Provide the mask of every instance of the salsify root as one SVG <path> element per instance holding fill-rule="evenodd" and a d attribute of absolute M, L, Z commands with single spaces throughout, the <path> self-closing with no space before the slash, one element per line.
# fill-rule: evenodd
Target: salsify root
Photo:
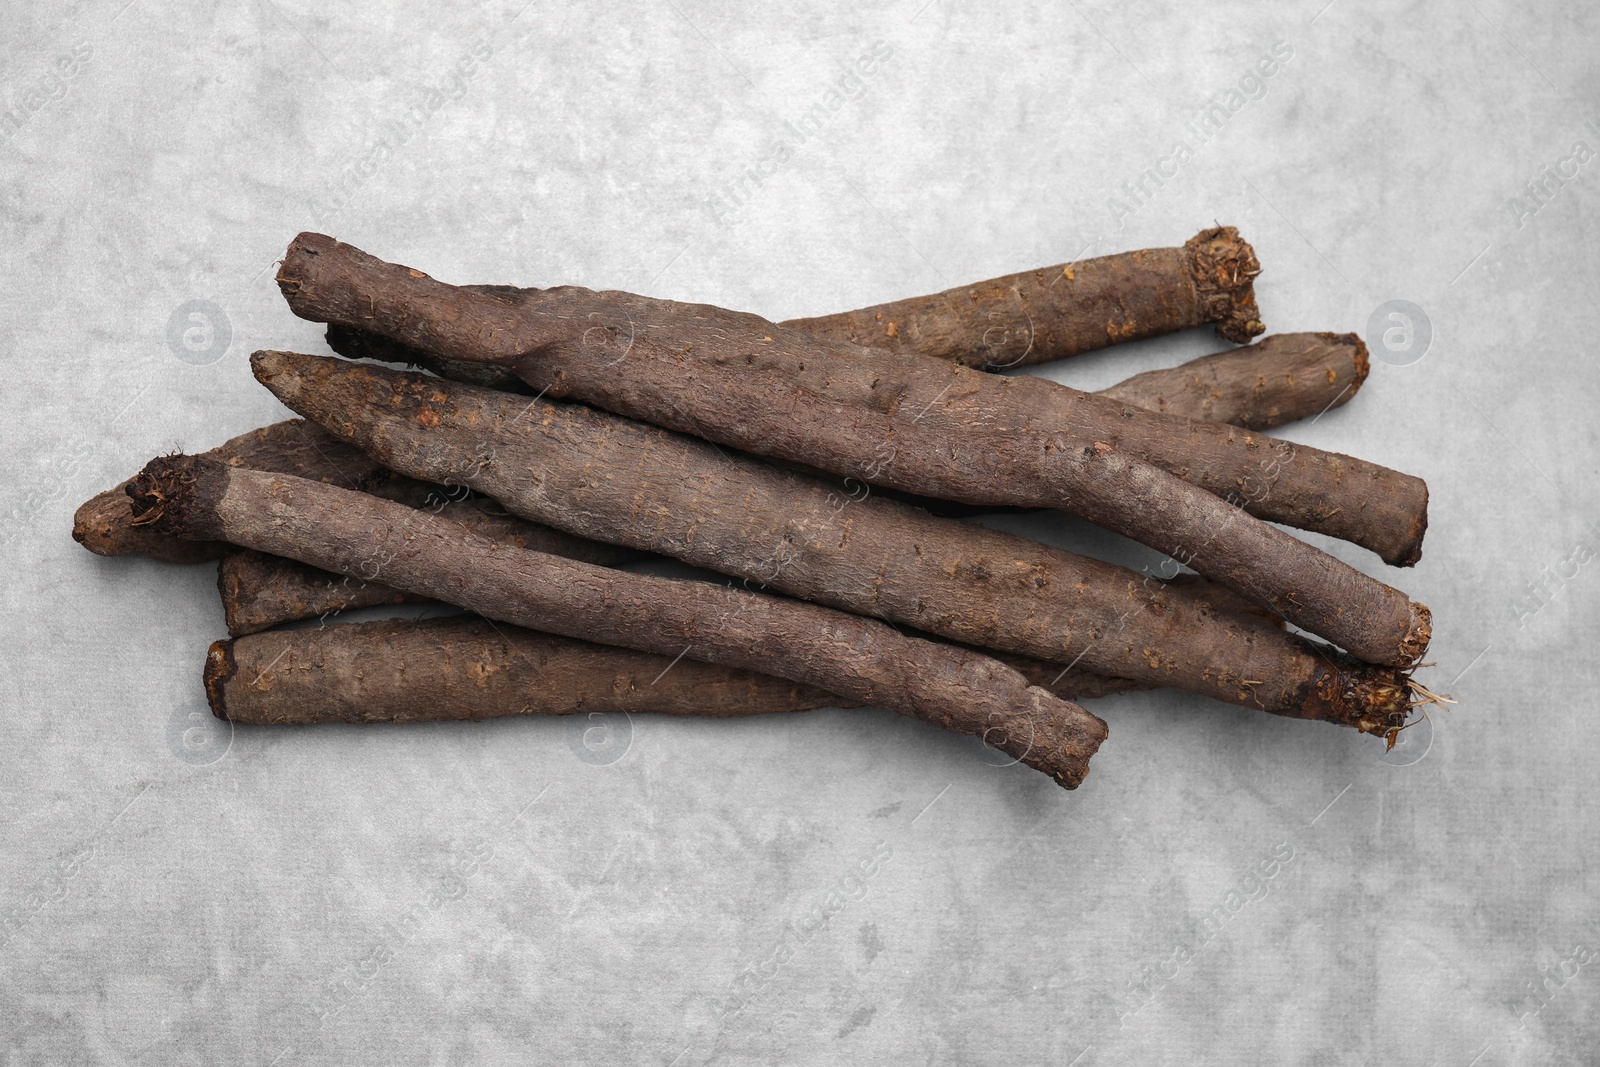
<path fill-rule="evenodd" d="M 328 616 L 355 609 L 418 602 L 427 599 L 377 583 L 346 578 L 293 560 L 244 549 L 235 549 L 221 560 L 218 582 L 230 635 L 236 638 L 312 617 L 328 623 Z M 1009 651 L 980 649 L 1067 700 L 1157 687 L 1155 682 L 1105 676 L 1078 664 L 1052 663 Z M 1249 617 L 1240 624 L 1253 629 L 1264 623 L 1282 630 L 1282 621 L 1224 589 L 1190 574 L 1181 574 L 1168 582 L 1150 586 L 1152 591 L 1163 588 L 1179 589 L 1220 615 L 1232 614 Z M 519 535 L 514 519 L 474 519 L 474 506 L 466 505 L 442 512 L 488 536 L 526 548 L 552 551 Z M 571 537 L 572 544 L 556 554 L 612 567 L 644 553 Z M 568 535 L 534 524 L 522 525 L 560 537 Z M 501 522 L 511 529 L 503 536 Z"/>
<path fill-rule="evenodd" d="M 855 358 L 851 349 L 734 312 L 616 295 L 619 309 L 647 310 L 659 341 L 638 335 L 638 326 L 526 309 L 437 282 L 419 271 L 389 264 L 321 235 L 303 234 L 292 244 L 279 272 L 280 289 L 301 317 L 371 329 L 406 344 L 476 361 L 512 366 L 535 387 L 727 445 L 920 494 L 977 503 L 1062 507 L 1168 554 L 1370 662 L 1402 665 L 1418 658 L 1430 634 L 1426 611 L 1398 591 L 1153 465 L 1149 453 L 1155 439 L 1174 451 L 1166 460 L 1207 482 L 1218 473 L 1205 457 L 1231 457 L 1247 507 L 1275 496 L 1313 526 L 1355 510 L 1337 524 L 1366 528 L 1413 479 L 1353 460 L 1256 437 L 1234 428 L 1159 415 L 1027 377 L 998 377 L 927 358 L 878 350 L 870 361 Z M 1331 495 L 1351 504 L 1309 514 L 1305 506 Z M 1169 431 L 1136 428 L 1167 419 Z"/>
<path fill-rule="evenodd" d="M 1263 332 L 1252 284 L 1260 269 L 1253 251 L 1232 226 L 1202 231 L 1181 248 L 1139 250 L 1071 262 L 972 283 L 942 292 L 828 315 L 787 320 L 778 325 L 860 347 L 910 352 L 979 369 L 996 370 L 1065 358 L 1114 345 L 1215 322 L 1220 336 L 1240 344 Z M 610 294 L 566 287 L 545 290 L 502 285 L 476 285 L 463 287 L 514 305 L 556 301 L 568 315 L 594 312 L 608 318 Z M 494 368 L 468 364 L 445 375 L 476 384 L 500 386 Z M 373 336 L 336 327 L 329 333 L 336 350 L 351 356 Z M 393 360 L 397 351 L 381 342 L 364 356 Z M 422 353 L 418 363 L 439 359 L 438 354 Z"/>
<path fill-rule="evenodd" d="M 426 598 L 373 583 L 357 581 L 287 559 L 235 547 L 222 556 L 218 579 L 230 635 L 236 637 L 291 623 L 367 607 L 425 602 Z M 489 536 L 516 545 L 605 566 L 618 566 L 638 560 L 652 558 L 652 554 L 576 537 L 548 527 L 482 511 L 477 501 L 467 505 L 440 509 L 442 513 Z M 1216 614 L 1245 616 L 1253 628 L 1263 620 L 1281 631 L 1284 623 L 1279 617 L 1196 575 L 1180 573 L 1169 580 L 1145 582 L 1148 590 L 1175 589 L 1207 605 Z M 999 648 L 990 650 L 999 659 L 1013 654 Z M 530 538 L 524 530 L 542 531 Z M 553 539 L 567 538 L 567 545 Z"/>
<path fill-rule="evenodd" d="M 699 582 L 628 573 L 522 549 L 483 536 L 449 519 L 365 494 L 289 476 L 229 467 L 212 460 L 174 455 L 150 462 L 130 489 L 134 513 L 189 539 L 221 540 L 351 576 L 378 580 L 476 612 L 486 618 L 576 638 L 767 673 L 975 736 L 1073 789 L 1105 735 L 1105 723 L 1076 705 L 1057 698 L 998 661 L 960 648 L 908 637 L 885 624 L 812 604 Z"/>
<path fill-rule="evenodd" d="M 980 369 L 998 369 L 1064 358 L 1124 342 L 1143 339 L 1209 323 L 1227 340 L 1244 343 L 1263 331 L 1252 286 L 1261 269 L 1253 251 L 1233 227 L 1218 227 L 1201 232 L 1180 248 L 1148 249 L 1082 260 L 991 279 L 929 295 L 894 301 L 838 314 L 792 320 L 783 325 L 861 346 L 917 353 Z"/>
<path fill-rule="evenodd" d="M 754 672 L 541 633 L 469 615 L 419 621 L 391 620 L 258 633 L 213 643 L 206 658 L 205 689 L 216 716 L 245 724 L 306 724 L 324 722 L 399 722 L 494 718 L 520 714 L 564 715 L 585 712 L 639 712 L 726 717 L 801 710 L 839 704 L 841 699 L 819 689 Z"/>
<path fill-rule="evenodd" d="M 284 402 L 403 474 L 427 479 L 445 471 L 520 516 L 586 538 L 665 555 L 808 600 L 936 634 L 941 638 L 1200 694 L 1273 712 L 1350 724 L 1388 705 L 1393 669 L 1336 665 L 1268 619 L 1246 615 L 1240 599 L 1221 611 L 1212 596 L 1000 531 L 944 518 L 867 492 L 849 495 L 818 479 L 718 449 L 703 441 L 585 407 L 502 392 L 330 357 L 259 351 L 251 358 L 257 377 Z"/>
<path fill-rule="evenodd" d="M 1260 518 L 1348 539 L 1401 566 L 1417 561 L 1426 524 L 1427 486 L 1419 479 L 1367 462 L 1210 423 L 1164 415 L 1029 376 L 1001 378 L 909 353 L 862 349 L 724 309 L 563 286 L 519 303 L 446 284 L 318 234 L 302 234 L 292 243 L 279 272 L 279 286 L 296 315 L 317 321 L 362 329 L 447 358 L 513 369 L 538 392 L 572 398 L 732 446 L 925 496 L 983 505 L 1062 506 L 1081 512 L 1088 502 L 1075 498 L 1083 451 L 1104 444 L 1234 501 Z"/>
<path fill-rule="evenodd" d="M 245 549 L 233 549 L 223 556 L 218 567 L 218 585 L 229 635 L 238 637 L 292 621 L 320 617 L 361 608 L 406 603 L 417 599 L 413 594 L 372 581 L 338 575 L 290 560 Z M 482 500 L 447 500 L 440 506 L 422 505 L 483 535 L 519 547 L 603 566 L 617 566 L 647 558 L 648 554 L 621 546 L 600 543 L 488 509 Z"/>
<path fill-rule="evenodd" d="M 1371 370 L 1367 350 L 1358 335 L 1309 332 L 1266 336 L 1253 344 L 1197 358 L 1176 366 L 1143 372 L 1095 393 L 1100 396 L 1167 415 L 1232 424 L 1258 432 L 1319 415 L 1351 400 Z M 448 379 L 521 393 L 534 392 L 514 371 L 494 365 L 447 359 L 360 329 L 331 324 L 326 330 L 326 341 L 334 352 L 352 359 L 373 359 L 425 368 Z M 504 294 L 539 293 L 500 286 L 462 286 L 468 291 L 496 293 L 519 305 L 523 298 Z"/>
<path fill-rule="evenodd" d="M 395 620 L 262 632 L 213 643 L 206 660 L 205 687 L 214 714 L 238 723 L 268 725 L 476 720 L 525 714 L 558 715 L 598 712 L 654 713 L 725 718 L 859 705 L 837 695 L 756 672 L 544 634 L 470 615 L 418 620 Z M 1004 656 L 1000 660 L 1064 700 L 1080 701 L 1148 688 L 1146 684 L 1074 671 L 1022 657 Z M 1374 709 L 1346 725 L 1386 738 L 1391 748 L 1410 710 L 1427 703 L 1451 703 L 1403 677 L 1395 678 L 1389 710 Z"/>
<path fill-rule="evenodd" d="M 1370 366 L 1364 344 L 1353 334 L 1297 333 L 1268 336 L 1248 346 L 1198 358 L 1177 366 L 1140 373 L 1098 393 L 1123 403 L 1188 418 L 1230 423 L 1252 430 L 1263 430 L 1322 413 L 1350 401 L 1365 380 Z M 316 478 L 355 488 L 366 478 L 381 480 L 385 474 L 365 455 L 298 419 L 271 425 L 233 439 L 209 453 L 237 459 L 240 465 Z M 102 555 L 140 554 L 177 563 L 217 558 L 223 546 L 180 541 L 149 527 L 132 527 L 125 482 L 92 498 L 78 509 L 72 536 L 90 550 Z M 327 341 L 341 355 L 421 366 L 450 379 L 518 392 L 531 391 L 514 372 L 491 365 L 441 359 L 363 331 L 330 326 Z M 981 508 L 911 497 L 906 498 L 943 513 L 962 514 Z M 474 290 L 519 291 L 508 287 L 472 286 Z"/>
<path fill-rule="evenodd" d="M 832 693 L 757 672 L 545 634 L 471 615 L 419 620 L 394 620 L 261 632 L 213 643 L 207 657 L 205 688 L 214 714 L 244 724 L 308 724 L 324 722 L 400 722 L 487 719 L 523 714 L 564 715 L 591 712 L 655 713 L 722 718 L 857 705 Z M 1063 679 L 1060 667 L 1010 656 L 1002 661 L 1061 698 L 1075 701 L 1146 688 L 1138 683 L 1075 672 Z"/>
<path fill-rule="evenodd" d="M 1367 349 L 1357 334 L 1321 333 L 1273 334 L 1247 346 L 1195 359 L 1178 366 L 1145 372 L 1099 391 L 1098 395 L 1146 409 L 1190 419 L 1229 423 L 1257 432 L 1321 414 L 1348 401 L 1360 388 L 1371 369 Z"/>
<path fill-rule="evenodd" d="M 292 574 L 221 542 L 190 541 L 174 537 L 158 524 L 135 522 L 127 491 L 131 478 L 85 502 L 76 512 L 72 537 L 97 555 L 141 555 L 169 562 L 192 563 L 221 558 L 219 577 L 230 634 L 237 636 L 289 620 L 362 607 L 406 602 L 407 594 L 369 582 L 362 582 L 302 567 Z M 612 567 L 643 558 L 643 553 L 582 539 L 505 514 L 491 501 L 466 499 L 464 489 L 397 476 L 361 451 L 298 417 L 240 435 L 202 454 L 236 466 L 312 479 L 366 492 L 415 507 L 440 510 L 486 534 L 525 547 Z"/>
<path fill-rule="evenodd" d="M 1318 416 L 1347 402 L 1358 391 L 1370 368 L 1364 344 L 1354 334 L 1300 333 L 1268 337 L 1254 344 L 1137 375 L 1095 394 L 1163 414 L 1228 423 L 1254 430 L 1268 429 L 1301 418 Z M 332 350 L 351 359 L 370 359 L 421 367 L 448 379 L 531 395 L 534 391 L 514 371 L 494 365 L 441 358 L 362 330 L 333 325 L 325 331 Z M 877 491 L 944 515 L 960 517 L 1018 508 L 967 504 L 901 492 L 879 486 Z M 538 291 L 502 286 L 464 286 L 516 304 Z M 1247 501 L 1259 493 L 1276 466 L 1269 458 L 1256 480 L 1241 482 L 1236 498 Z M 820 474 L 827 473 L 768 457 L 769 461 Z"/>

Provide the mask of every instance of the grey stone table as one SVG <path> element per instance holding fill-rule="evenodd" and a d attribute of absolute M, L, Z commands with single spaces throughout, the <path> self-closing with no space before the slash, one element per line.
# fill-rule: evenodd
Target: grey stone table
<path fill-rule="evenodd" d="M 1600 534 L 1595 474 L 1600 8 L 1571 2 L 1205 4 L 873 2 L 841 10 L 656 0 L 587 8 L 513 0 L 431 15 L 410 4 L 101 2 L 9 6 L 0 85 L 0 316 L 6 401 L 0 436 L 5 591 L 0 683 L 0 1063 L 768 1063 L 786 1051 L 800 1061 L 1502 1065 L 1573 1062 L 1598 1045 L 1593 781 Z M 832 711 L 753 722 L 529 720 L 449 727 L 229 731 L 205 717 L 197 678 L 207 644 L 223 632 L 210 569 L 91 557 L 67 537 L 73 507 L 165 449 L 201 449 L 285 414 L 245 364 L 259 346 L 322 351 L 319 329 L 288 314 L 271 269 L 294 232 L 315 228 L 450 280 L 585 284 L 723 304 L 781 318 L 853 307 L 1080 256 L 1180 242 L 1213 220 L 1240 226 L 1266 265 L 1258 290 L 1270 328 L 1364 331 L 1381 355 L 1356 401 L 1286 435 L 1422 474 L 1433 488 L 1432 527 L 1420 566 L 1393 573 L 1356 548 L 1328 546 L 1432 605 L 1439 624 L 1427 681 L 1460 701 L 1387 753 L 1372 739 L 1160 692 L 1101 702 L 1113 733 L 1085 787 L 1070 794 L 968 742 L 885 713 Z M 1091 388 L 1218 347 L 1195 332 L 1045 370 Z M 1089 552 L 1137 561 L 1129 546 L 1060 517 L 1029 517 L 1010 527 Z"/>

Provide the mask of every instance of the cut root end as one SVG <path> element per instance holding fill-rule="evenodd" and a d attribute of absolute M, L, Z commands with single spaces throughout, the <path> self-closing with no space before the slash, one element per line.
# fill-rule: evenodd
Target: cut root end
<path fill-rule="evenodd" d="M 1227 340 L 1243 344 L 1265 331 L 1253 290 L 1253 280 L 1262 270 L 1251 245 L 1241 238 L 1236 227 L 1220 226 L 1200 232 L 1185 244 L 1192 279 L 1209 321 L 1215 322 L 1218 334 Z"/>
<path fill-rule="evenodd" d="M 1436 706 L 1447 709 L 1457 702 L 1445 695 L 1436 693 L 1412 676 L 1412 670 L 1432 664 L 1419 664 L 1413 668 L 1404 672 L 1401 677 L 1402 686 L 1395 688 L 1393 709 L 1386 714 L 1363 719 L 1356 725 L 1361 732 L 1383 737 L 1386 741 L 1386 751 L 1393 748 L 1401 732 L 1428 718 L 1428 708 Z"/>

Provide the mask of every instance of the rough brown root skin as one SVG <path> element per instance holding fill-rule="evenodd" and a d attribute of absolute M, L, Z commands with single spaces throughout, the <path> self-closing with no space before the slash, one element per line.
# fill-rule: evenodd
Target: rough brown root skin
<path fill-rule="evenodd" d="M 1203 231 L 1181 248 L 1146 249 L 1066 263 L 977 282 L 936 293 L 899 300 L 842 313 L 787 321 L 781 325 L 836 342 L 939 358 L 977 369 L 997 370 L 1064 358 L 1113 345 L 1214 322 L 1229 340 L 1246 340 L 1262 330 L 1251 286 L 1259 267 L 1252 250 L 1231 226 Z"/>
<path fill-rule="evenodd" d="M 1196 507 L 1181 497 L 1183 483 L 1161 469 L 1134 462 L 1108 447 L 1084 451 L 1084 457 L 1098 468 L 1095 477 L 1074 487 L 1080 494 L 1073 510 L 1106 528 L 1139 539 L 1131 525 L 1125 525 L 1119 503 L 1133 500 L 1164 518 L 1166 539 L 1152 544 L 1215 581 L 1275 611 L 1305 629 L 1335 643 L 1367 663 L 1407 667 L 1416 661 L 1409 651 L 1417 644 L 1417 609 L 1403 593 L 1298 540 L 1278 528 L 1262 523 L 1253 525 L 1244 512 Z M 1240 542 L 1226 544 L 1231 536 L 1240 536 Z"/>
<path fill-rule="evenodd" d="M 1267 336 L 1249 346 L 1202 357 L 1177 366 L 1144 372 L 1100 391 L 1098 395 L 1167 415 L 1225 423 L 1259 431 L 1318 416 L 1351 400 L 1363 383 L 1370 367 L 1365 344 L 1354 334 L 1296 333 Z"/>
<path fill-rule="evenodd" d="M 1428 526 L 1428 511 L 1429 491 L 1423 483 L 1420 487 L 1421 506 L 1416 510 L 1411 524 L 1409 537 L 1402 546 L 1385 558 L 1385 562 L 1397 567 L 1411 567 L 1420 561 L 1423 544 Z"/>
<path fill-rule="evenodd" d="M 152 462 L 135 482 L 134 511 L 180 535 L 222 540 L 364 579 L 381 575 L 386 584 L 477 612 L 486 618 L 567 636 L 776 675 L 983 739 L 1069 788 L 1077 786 L 1106 731 L 1103 722 L 1075 704 L 1058 699 L 1000 662 L 964 649 L 908 637 L 883 623 L 806 603 L 706 583 L 623 572 L 529 551 L 482 536 L 449 519 L 369 496 L 283 475 L 270 475 L 181 456 Z"/>
<path fill-rule="evenodd" d="M 235 549 L 222 557 L 217 575 L 229 636 L 238 637 L 292 621 L 329 616 L 361 608 L 414 602 L 422 598 L 377 582 L 350 578 L 293 561 L 244 549 Z M 493 501 L 456 499 L 441 504 L 413 499 L 400 500 L 412 507 L 427 506 L 431 512 L 451 519 L 480 534 L 510 545 L 603 566 L 615 567 L 651 558 L 650 554 L 625 547 L 590 541 L 489 508 Z M 426 483 L 396 480 L 431 489 Z"/>
<path fill-rule="evenodd" d="M 1095 394 L 1166 415 L 1232 424 L 1254 431 L 1268 430 L 1342 406 L 1355 396 L 1371 371 L 1367 348 L 1357 335 L 1318 332 L 1270 335 L 1248 346 L 1197 358 L 1177 366 L 1142 372 Z M 524 394 L 533 392 L 519 376 L 501 367 L 440 358 L 359 329 L 334 325 L 327 327 L 326 340 L 331 350 L 349 359 L 381 361 L 419 367 L 455 381 Z M 483 292 L 488 287 L 464 286 L 467 290 Z"/>
<path fill-rule="evenodd" d="M 410 475 L 435 478 L 446 469 L 530 520 L 563 525 L 570 533 L 656 552 L 856 614 L 880 617 L 952 640 L 1252 705 L 1289 700 L 1315 659 L 1279 631 L 1282 619 L 1193 576 L 1170 583 L 981 526 L 940 519 L 873 494 L 845 495 L 834 487 L 686 437 L 576 405 L 524 400 L 466 385 L 323 357 L 263 352 L 251 358 L 258 376 L 282 401 Z M 1270 681 L 1241 695 L 1239 678 Z"/>
<path fill-rule="evenodd" d="M 1406 490 L 1417 480 L 1375 465 L 1285 442 L 1265 442 L 1231 428 L 1162 416 L 1063 388 L 1040 378 L 988 375 L 913 354 L 882 352 L 864 360 L 858 351 L 726 309 L 606 293 L 617 319 L 573 318 L 569 306 L 593 297 L 567 290 L 554 307 L 532 310 L 445 284 L 317 235 L 302 235 L 283 262 L 284 294 L 300 317 L 374 330 L 406 344 L 473 361 L 512 365 L 534 388 L 739 449 L 808 465 L 910 493 L 982 504 L 1061 507 L 1167 553 L 1189 549 L 1176 532 L 1206 526 L 1190 567 L 1255 598 L 1302 626 L 1370 659 L 1389 662 L 1404 632 L 1393 633 L 1388 602 L 1397 592 L 1304 542 L 1274 537 L 1264 518 L 1336 534 L 1366 545 L 1385 545 L 1393 512 L 1413 502 Z M 1115 498 L 1101 491 L 1087 451 L 1115 449 L 1122 463 L 1159 469 L 1174 481 L 1163 494 Z M 1254 482 L 1241 497 L 1251 519 L 1217 497 Z M 1258 576 L 1247 585 L 1236 580 L 1245 571 Z"/>
<path fill-rule="evenodd" d="M 831 693 L 758 673 L 561 638 L 467 615 L 421 621 L 393 620 L 292 631 L 273 631 L 213 644 L 204 675 L 213 713 L 241 724 L 300 725 L 327 722 L 366 723 L 488 719 L 525 714 L 564 715 L 589 712 L 646 713 L 728 718 L 859 705 Z M 1406 726 L 1420 689 L 1404 672 L 1369 667 L 1322 645 L 1324 666 L 1307 686 L 1302 710 L 1278 714 L 1335 723 L 1391 741 Z M 1126 681 L 1079 675 L 1076 693 L 1072 681 L 1057 681 L 1056 694 L 1074 699 L 1146 688 Z M 1025 752 L 1047 734 L 1027 722 L 1000 727 L 985 739 L 1000 747 L 1010 733 L 1014 752 Z M 1007 662 L 1043 686 L 1058 667 L 1010 657 Z"/>
<path fill-rule="evenodd" d="M 246 549 L 233 549 L 219 563 L 219 584 L 230 636 L 236 638 L 266 630 L 281 624 L 360 608 L 420 601 L 415 595 L 375 583 L 353 580 L 291 560 Z M 1018 671 L 1033 684 L 1071 701 L 1155 688 L 1152 682 L 1096 674 L 1080 666 L 1073 669 L 1021 655 L 966 645 L 972 651 L 990 656 Z M 440 509 L 445 514 L 496 540 L 610 567 L 651 556 L 620 547 L 570 538 L 585 550 L 566 552 L 505 534 L 494 523 L 471 524 L 472 505 L 463 504 L 459 509 Z M 1168 585 L 1187 589 L 1219 610 L 1250 614 L 1260 610 L 1216 586 L 1182 575 Z M 829 706 L 843 706 L 840 698 L 829 695 Z M 917 637 L 938 640 L 934 635 L 917 633 Z"/>
<path fill-rule="evenodd" d="M 1352 333 L 1341 334 L 1325 333 L 1314 334 L 1328 343 L 1343 342 L 1352 344 L 1354 348 L 1354 374 L 1350 389 L 1351 396 L 1365 383 L 1370 373 L 1370 364 L 1369 351 L 1359 335 Z"/>
<path fill-rule="evenodd" d="M 1215 321 L 1218 335 L 1236 343 L 1245 343 L 1265 330 L 1253 291 L 1253 282 L 1262 270 L 1252 247 L 1240 237 L 1236 227 L 1223 226 L 1201 232 L 1187 242 L 1184 247 L 1190 274 L 1207 321 Z"/>
<path fill-rule="evenodd" d="M 291 245 L 282 269 L 291 310 L 303 318 L 378 332 L 399 343 L 454 359 L 511 367 L 547 397 L 572 399 L 767 457 L 798 463 L 912 494 L 986 506 L 1065 507 L 1084 515 L 1060 482 L 1062 451 L 1045 463 L 1038 446 L 1047 440 L 1089 447 L 1108 444 L 1218 497 L 1231 498 L 1256 518 L 1340 537 L 1392 560 L 1398 538 L 1408 551 L 1425 497 L 1421 480 L 1348 456 L 1135 408 L 1034 377 L 981 374 L 928 356 L 922 347 L 870 351 L 726 309 L 567 287 L 542 291 L 520 305 L 441 282 L 320 235 L 304 234 Z M 1141 271 L 1146 260 L 1184 256 L 1175 249 L 1130 254 L 1117 269 Z M 1129 502 L 1121 511 L 1129 524 L 1159 526 L 1165 519 Z"/>
<path fill-rule="evenodd" d="M 1202 231 L 1179 249 L 1154 249 L 1116 254 L 985 280 L 942 292 L 829 315 L 788 320 L 778 325 L 862 347 L 906 350 L 980 369 L 1001 369 L 1065 358 L 1091 350 L 1213 322 L 1222 337 L 1240 344 L 1263 332 L 1252 284 L 1261 269 L 1252 248 L 1232 226 Z M 327 334 L 332 349 L 351 358 L 372 358 L 420 366 L 455 380 L 524 392 L 525 384 L 490 365 L 467 363 L 396 344 L 360 330 L 333 324 Z M 562 287 L 546 290 L 498 285 L 470 285 L 460 287 L 520 307 L 561 306 L 566 314 L 589 305 L 605 314 L 610 295 Z"/>
<path fill-rule="evenodd" d="M 395 620 L 259 633 L 212 644 L 204 673 L 207 697 L 216 716 L 247 724 L 307 724 L 323 722 L 409 722 L 496 718 L 524 714 L 561 715 L 589 712 L 650 713 L 725 718 L 858 705 L 832 693 L 758 673 L 543 634 L 469 615 L 415 621 Z M 1060 667 L 1008 656 L 1006 663 L 1065 700 L 1150 688 L 1133 682 L 1082 674 L 1059 680 Z"/>
<path fill-rule="evenodd" d="M 389 294 L 397 304 L 429 309 L 424 315 L 398 320 L 384 313 L 373 300 L 364 298 L 354 283 L 370 270 L 382 271 L 391 265 L 322 233 L 302 232 L 292 241 L 279 267 L 276 282 L 294 314 L 329 324 L 368 326 L 365 316 L 379 317 L 392 327 L 403 322 L 405 336 L 386 335 L 408 347 L 448 356 L 460 331 L 447 294 L 442 294 L 441 284 L 414 267 L 391 272 Z M 540 324 L 524 319 L 519 308 L 489 293 L 477 292 L 471 331 L 486 348 L 470 361 L 511 367 L 521 355 L 563 338 L 581 335 L 586 328 L 582 321 L 587 291 L 551 314 L 552 322 Z M 307 312 L 313 303 L 327 316 L 314 318 Z"/>
<path fill-rule="evenodd" d="M 218 588 L 223 603 L 225 622 L 230 636 L 235 638 L 270 628 L 284 622 L 314 618 L 362 608 L 402 604 L 417 599 L 409 594 L 377 583 L 347 578 L 293 561 L 248 550 L 234 550 L 223 557 L 218 567 Z"/>
<path fill-rule="evenodd" d="M 206 667 L 207 691 L 214 713 L 239 723 L 297 725 L 325 722 L 409 722 L 489 719 L 523 714 L 644 713 L 727 718 L 851 705 L 833 694 L 766 675 L 548 635 L 465 615 L 417 622 L 394 620 L 265 633 L 213 644 Z"/>

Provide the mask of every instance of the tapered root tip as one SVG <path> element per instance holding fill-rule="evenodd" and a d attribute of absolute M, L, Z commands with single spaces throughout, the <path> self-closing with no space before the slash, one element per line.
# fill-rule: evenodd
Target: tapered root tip
<path fill-rule="evenodd" d="M 282 394 L 274 387 L 278 380 L 297 368 L 297 365 L 306 362 L 306 357 L 297 357 L 295 353 L 273 350 L 256 350 L 250 357 L 251 370 L 257 380 L 283 399 Z"/>
<path fill-rule="evenodd" d="M 1218 335 L 1230 341 L 1242 344 L 1263 333 L 1265 329 L 1253 291 L 1253 280 L 1262 270 L 1252 247 L 1240 237 L 1236 227 L 1223 226 L 1203 231 L 1185 243 L 1191 275 L 1208 321 L 1215 321 Z"/>
<path fill-rule="evenodd" d="M 233 640 L 225 639 L 213 643 L 208 651 L 203 677 L 205 690 L 212 711 L 217 718 L 225 720 L 229 718 L 226 707 L 225 684 L 237 670 L 233 654 Z"/>
<path fill-rule="evenodd" d="M 74 540 L 90 552 L 107 557 L 138 555 L 171 563 L 193 563 L 216 558 L 220 550 L 217 545 L 177 539 L 153 525 L 135 526 L 127 489 L 127 482 L 95 495 L 77 509 L 71 533 Z"/>
<path fill-rule="evenodd" d="M 95 554 L 109 556 L 124 555 L 127 550 L 121 546 L 116 535 L 119 530 L 125 530 L 128 514 L 128 501 L 123 493 L 114 490 L 98 494 L 81 505 L 75 512 L 71 534 L 74 540 Z"/>

